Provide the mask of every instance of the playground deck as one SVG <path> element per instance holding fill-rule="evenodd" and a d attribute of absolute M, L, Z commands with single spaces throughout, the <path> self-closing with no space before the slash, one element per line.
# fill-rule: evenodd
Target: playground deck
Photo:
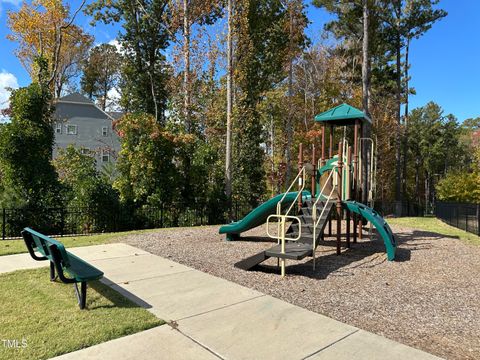
<path fill-rule="evenodd" d="M 158 233 L 127 237 L 121 240 L 148 251 L 294 304 L 399 342 L 450 359 L 480 359 L 480 302 L 480 247 L 468 246 L 453 238 L 447 238 L 437 234 L 399 227 L 393 228 L 399 242 L 396 262 L 387 261 L 383 242 L 363 240 L 339 256 L 335 255 L 335 235 L 317 248 L 317 267 L 313 272 L 310 257 L 300 261 L 287 261 L 287 277 L 282 279 L 278 276 L 276 259 L 268 259 L 261 271 L 244 271 L 236 268 L 232 265 L 240 260 L 271 247 L 275 244 L 268 238 L 246 238 L 231 242 L 224 241 L 224 236 L 218 234 L 218 227 L 163 230 Z M 264 226 L 247 232 L 245 236 L 265 236 Z"/>

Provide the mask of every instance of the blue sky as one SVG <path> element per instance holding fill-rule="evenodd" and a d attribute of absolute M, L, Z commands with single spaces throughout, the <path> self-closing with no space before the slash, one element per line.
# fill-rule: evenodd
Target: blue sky
<path fill-rule="evenodd" d="M 411 63 L 411 86 L 415 87 L 417 95 L 411 97 L 411 108 L 423 105 L 430 101 L 435 101 L 443 107 L 446 113 L 452 113 L 461 121 L 467 118 L 480 116 L 480 109 L 476 104 L 480 99 L 480 68 L 479 64 L 480 54 L 480 31 L 478 27 L 478 15 L 480 11 L 480 0 L 441 0 L 439 5 L 449 13 L 447 17 L 434 25 L 432 29 L 421 38 L 412 42 L 410 55 Z M 15 44 L 5 38 L 8 33 L 6 25 L 6 11 L 17 9 L 22 0 L 0 0 L 0 48 L 2 52 L 0 59 L 0 104 L 5 101 L 4 86 L 23 86 L 28 84 L 30 80 L 27 73 L 23 68 L 14 55 Z M 115 39 L 119 27 L 99 24 L 91 28 L 88 18 L 80 14 L 76 23 L 83 27 L 96 38 L 95 43 L 107 42 Z M 309 6 L 308 13 L 309 18 L 312 23 L 309 27 L 308 34 L 312 39 L 318 38 L 320 32 L 325 22 L 330 18 L 324 11 Z M 73 8 L 76 1 L 71 1 Z"/>

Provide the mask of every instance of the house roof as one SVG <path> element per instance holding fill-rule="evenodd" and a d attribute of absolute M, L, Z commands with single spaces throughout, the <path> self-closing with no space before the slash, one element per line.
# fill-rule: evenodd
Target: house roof
<path fill-rule="evenodd" d="M 349 125 L 354 125 L 356 120 L 364 121 L 370 123 L 371 123 L 371 119 L 362 111 L 345 103 L 324 112 L 315 116 L 315 121 L 328 123 L 334 125 L 344 126 Z"/>
<path fill-rule="evenodd" d="M 95 111 L 104 115 L 111 120 L 116 120 L 116 117 L 111 114 L 111 113 L 104 111 L 94 103 L 94 102 L 78 92 L 75 92 L 58 99 L 57 100 L 58 103 L 68 104 L 72 105 L 70 108 L 74 107 L 74 109 L 70 109 L 69 115 L 72 116 L 73 112 L 78 114 L 82 113 L 84 117 L 91 117 Z M 62 116 L 69 117 L 65 114 L 62 114 Z M 78 105 L 80 105 L 81 110 L 80 111 Z M 81 106 L 85 104 L 87 106 Z M 93 117 L 98 117 L 97 115 Z"/>
<path fill-rule="evenodd" d="M 70 102 L 86 104 L 90 104 L 94 105 L 93 101 L 92 101 L 78 92 L 73 92 L 75 93 L 72 93 L 63 97 L 59 98 L 58 101 L 63 102 Z"/>

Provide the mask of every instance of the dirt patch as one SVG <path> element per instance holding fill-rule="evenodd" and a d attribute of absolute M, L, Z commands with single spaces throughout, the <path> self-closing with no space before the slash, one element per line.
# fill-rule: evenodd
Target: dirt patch
<path fill-rule="evenodd" d="M 156 254 L 205 272 L 262 292 L 307 309 L 448 359 L 480 359 L 480 247 L 465 244 L 456 239 L 433 233 L 401 227 L 392 227 L 398 242 L 397 261 L 387 262 L 383 241 L 364 239 L 355 244 L 349 249 L 344 249 L 341 256 L 335 255 L 335 237 L 326 237 L 317 249 L 316 269 L 312 270 L 312 260 L 308 258 L 299 262 L 287 261 L 287 277 L 282 279 L 278 274 L 277 261 L 270 259 L 257 269 L 248 272 L 234 268 L 233 263 L 272 246 L 273 240 L 266 238 L 263 226 L 249 231 L 239 241 L 227 242 L 218 232 L 218 227 L 193 228 L 164 230 L 159 232 L 129 236 L 122 241 Z"/>

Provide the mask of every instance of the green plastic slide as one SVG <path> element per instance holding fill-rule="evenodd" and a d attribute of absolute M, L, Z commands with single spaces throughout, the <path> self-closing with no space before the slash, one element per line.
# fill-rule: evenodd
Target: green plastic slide
<path fill-rule="evenodd" d="M 395 253 L 397 244 L 394 236 L 387 222 L 373 209 L 361 203 L 354 201 L 344 201 L 343 204 L 349 211 L 356 213 L 360 215 L 364 218 L 372 223 L 376 228 L 378 232 L 383 239 L 386 248 L 387 256 L 389 261 L 393 261 L 395 258 Z"/>
<path fill-rule="evenodd" d="M 269 216 L 276 213 L 277 203 L 280 201 L 284 194 L 279 194 L 259 206 L 253 210 L 241 220 L 220 227 L 219 232 L 221 234 L 227 234 L 227 240 L 233 240 L 238 237 L 241 233 L 265 223 L 268 217 Z M 297 196 L 298 192 L 291 192 L 286 194 L 286 196 L 282 204 L 282 210 L 284 210 L 289 206 L 290 206 Z M 310 191 L 302 191 L 302 198 L 305 199 L 311 197 Z"/>
<path fill-rule="evenodd" d="M 319 169 L 318 170 L 317 175 L 319 179 L 326 171 L 330 171 L 336 164 L 337 166 L 338 159 L 338 155 L 336 155 L 329 159 L 327 160 L 324 166 L 323 166 Z"/>

